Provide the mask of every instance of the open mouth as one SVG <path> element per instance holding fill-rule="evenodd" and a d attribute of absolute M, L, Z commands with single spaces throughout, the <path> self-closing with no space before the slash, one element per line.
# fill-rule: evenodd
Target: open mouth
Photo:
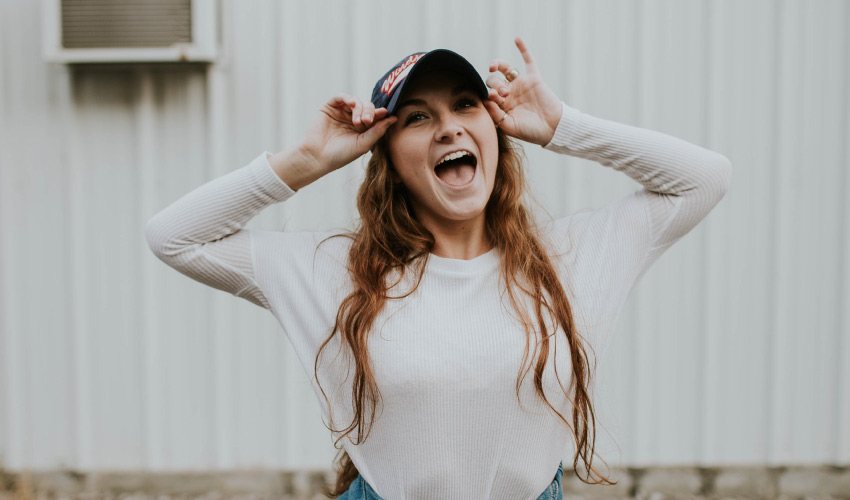
<path fill-rule="evenodd" d="M 436 176 L 444 183 L 452 187 L 461 187 L 471 183 L 475 175 L 477 160 L 473 154 L 465 150 L 461 150 L 449 154 L 443 157 L 434 168 Z"/>

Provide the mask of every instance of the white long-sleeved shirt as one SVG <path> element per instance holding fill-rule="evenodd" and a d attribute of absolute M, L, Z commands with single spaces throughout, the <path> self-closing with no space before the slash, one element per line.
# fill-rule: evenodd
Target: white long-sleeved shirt
<path fill-rule="evenodd" d="M 562 458 L 568 467 L 576 447 L 570 431 L 533 391 L 533 372 L 524 380 L 518 401 L 515 386 L 525 346 L 525 333 L 499 287 L 500 256 L 496 249 L 468 261 L 429 256 L 419 288 L 406 298 L 389 301 L 370 334 L 369 349 L 382 398 L 370 436 L 357 446 L 341 441 L 362 476 L 386 500 L 453 499 L 536 499 L 552 480 Z M 326 421 L 342 429 L 353 417 L 350 382 L 355 369 L 337 337 L 323 352 L 318 377 L 331 403 L 329 408 L 313 377 L 313 364 L 320 345 L 330 333 L 341 301 L 351 290 L 346 264 L 350 239 L 323 234 L 246 230 L 245 224 L 265 207 L 289 199 L 294 193 L 270 168 L 266 151 L 244 167 L 198 187 L 153 217 L 146 226 L 146 237 L 153 252 L 168 265 L 194 279 L 246 299 L 271 311 L 280 322 L 315 390 Z M 579 212 L 544 226 L 542 237 L 551 243 L 552 258 L 570 300 L 576 326 L 598 357 L 604 350 L 627 295 L 650 265 L 668 248 L 706 216 L 727 191 L 731 176 L 731 163 L 720 154 L 661 133 L 593 117 L 563 104 L 563 116 L 547 149 L 596 161 L 628 175 L 644 187 L 597 210 Z M 565 337 L 555 336 L 543 381 L 549 401 L 571 422 L 571 409 L 555 378 L 555 367 L 564 388 L 569 388 L 572 371 Z"/>

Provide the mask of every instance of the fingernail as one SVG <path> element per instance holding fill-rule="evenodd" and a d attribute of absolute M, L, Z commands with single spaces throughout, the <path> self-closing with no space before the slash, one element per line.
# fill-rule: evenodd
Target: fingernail
<path fill-rule="evenodd" d="M 371 114 L 367 113 L 363 115 L 363 120 L 370 120 L 371 118 Z"/>
<path fill-rule="evenodd" d="M 509 92 L 509 91 L 508 87 L 504 86 L 500 88 L 500 92 L 505 93 L 505 94 Z"/>

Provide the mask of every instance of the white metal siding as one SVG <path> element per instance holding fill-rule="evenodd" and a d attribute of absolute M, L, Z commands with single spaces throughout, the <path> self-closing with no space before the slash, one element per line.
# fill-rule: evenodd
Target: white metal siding
<path fill-rule="evenodd" d="M 709 217 L 652 266 L 625 307 L 599 383 L 600 455 L 613 465 L 850 463 L 850 160 L 850 3 L 839 0 L 639 0 L 516 2 L 504 1 L 220 1 L 224 57 L 212 66 L 130 66 L 74 67 L 41 62 L 39 3 L 25 0 L 4 0 L 0 5 L 0 462 L 6 468 L 147 469 L 160 470 L 328 467 L 334 452 L 303 370 L 271 314 L 245 301 L 197 284 L 163 265 L 147 249 L 142 230 L 149 217 L 192 188 L 243 165 L 264 150 L 279 151 L 296 143 L 323 101 L 340 90 L 368 98 L 376 78 L 408 52 L 445 46 L 463 53 L 482 70 L 493 56 L 521 62 L 511 42 L 515 33 L 526 38 L 549 85 L 570 105 L 593 115 L 663 131 L 726 154 L 734 165 L 732 189 Z M 526 151 L 535 194 L 554 216 L 601 205 L 639 187 L 632 180 L 591 162 L 557 156 L 530 145 Z M 353 218 L 353 198 L 363 165 L 357 162 L 306 188 L 288 203 L 264 210 L 249 227 L 296 230 L 349 226 Z"/>

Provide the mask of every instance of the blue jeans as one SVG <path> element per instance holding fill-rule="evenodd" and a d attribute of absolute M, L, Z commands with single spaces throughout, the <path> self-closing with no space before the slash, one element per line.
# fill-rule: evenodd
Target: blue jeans
<path fill-rule="evenodd" d="M 347 491 L 340 496 L 337 500 L 383 500 L 359 474 L 352 483 Z M 537 500 L 563 500 L 563 495 L 562 486 L 563 466 L 561 462 L 555 476 L 553 481 L 547 489 L 539 496 Z"/>

